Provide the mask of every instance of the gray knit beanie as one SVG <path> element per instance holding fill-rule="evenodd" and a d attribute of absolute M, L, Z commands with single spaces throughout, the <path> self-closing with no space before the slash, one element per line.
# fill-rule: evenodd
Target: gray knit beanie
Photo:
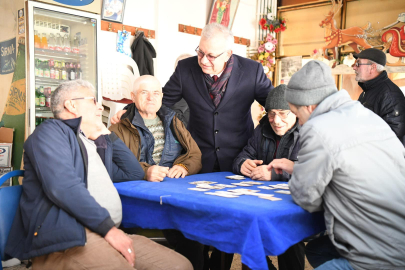
<path fill-rule="evenodd" d="M 280 85 L 276 87 L 272 90 L 269 93 L 266 100 L 265 107 L 266 111 L 268 112 L 273 109 L 282 110 L 289 110 L 289 106 L 286 100 L 285 99 L 285 92 L 288 86 L 284 84 L 280 84 Z"/>
<path fill-rule="evenodd" d="M 314 105 L 318 104 L 326 98 L 337 91 L 336 85 L 329 66 L 322 62 L 317 60 L 312 60 L 302 67 L 300 70 L 293 74 L 288 84 L 285 94 L 286 101 L 295 105 Z"/>

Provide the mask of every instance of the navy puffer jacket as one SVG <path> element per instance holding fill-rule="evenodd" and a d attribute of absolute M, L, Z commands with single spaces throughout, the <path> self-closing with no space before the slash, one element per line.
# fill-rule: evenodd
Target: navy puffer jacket
<path fill-rule="evenodd" d="M 405 135 L 405 96 L 398 86 L 389 79 L 385 70 L 380 75 L 373 79 L 366 82 L 359 82 L 358 84 L 364 91 L 360 96 L 358 100 L 363 104 L 363 106 L 369 109 L 381 117 L 391 128 L 400 140 L 404 143 Z"/>

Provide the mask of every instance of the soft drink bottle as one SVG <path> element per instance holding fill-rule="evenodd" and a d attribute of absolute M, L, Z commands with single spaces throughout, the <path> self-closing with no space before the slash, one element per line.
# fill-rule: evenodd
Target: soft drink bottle
<path fill-rule="evenodd" d="M 63 50 L 66 52 L 71 52 L 71 48 L 70 39 L 68 35 L 66 34 L 65 33 L 64 40 L 64 46 Z"/>
<path fill-rule="evenodd" d="M 50 72 L 49 61 L 44 61 L 44 77 L 46 78 L 50 78 Z"/>
<path fill-rule="evenodd" d="M 81 66 L 80 62 L 78 63 L 77 64 L 76 75 L 76 79 L 78 79 L 82 80 L 83 78 Z"/>
<path fill-rule="evenodd" d="M 38 31 L 36 30 L 33 32 L 35 33 L 34 36 L 34 44 L 35 48 L 40 48 L 41 46 L 41 41 L 39 36 L 38 35 Z"/>
<path fill-rule="evenodd" d="M 67 74 L 65 66 L 65 64 L 62 60 L 61 69 L 61 76 L 62 74 L 61 79 L 63 80 L 67 80 Z"/>
<path fill-rule="evenodd" d="M 44 76 L 44 72 L 43 65 L 41 60 L 38 60 L 38 75 L 39 77 L 43 77 Z"/>
<path fill-rule="evenodd" d="M 37 59 L 35 59 L 35 76 L 39 76 L 39 60 Z"/>
<path fill-rule="evenodd" d="M 75 36 L 73 41 L 72 52 L 75 53 L 79 53 L 79 45 L 78 38 Z"/>
<path fill-rule="evenodd" d="M 39 106 L 41 107 L 45 107 L 45 100 L 46 98 L 44 94 L 42 93 L 40 93 L 39 96 Z"/>
<path fill-rule="evenodd" d="M 70 68 L 70 80 L 75 80 L 77 79 L 76 76 L 75 64 L 72 62 L 71 61 Z"/>
<path fill-rule="evenodd" d="M 54 34 L 51 33 L 49 37 L 48 44 L 48 48 L 51 50 L 55 50 L 55 39 Z"/>
<path fill-rule="evenodd" d="M 55 73 L 54 60 L 52 59 L 49 60 L 50 73 L 50 77 L 51 79 L 55 79 Z"/>
<path fill-rule="evenodd" d="M 55 61 L 55 69 L 54 74 L 55 72 L 55 78 L 56 80 L 60 80 L 60 75 L 59 62 Z"/>
<path fill-rule="evenodd" d="M 60 34 L 58 32 L 56 35 L 55 50 L 59 51 L 63 51 L 63 40 Z"/>
<path fill-rule="evenodd" d="M 41 48 L 46 49 L 48 49 L 48 44 L 47 40 L 46 33 L 43 33 L 42 35 L 41 44 Z"/>

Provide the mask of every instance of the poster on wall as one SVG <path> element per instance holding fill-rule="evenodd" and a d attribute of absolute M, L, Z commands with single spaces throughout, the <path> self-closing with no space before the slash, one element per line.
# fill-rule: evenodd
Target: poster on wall
<path fill-rule="evenodd" d="M 231 29 L 235 18 L 236 13 L 240 0 L 214 0 L 208 21 L 208 23 L 218 23 L 222 25 L 223 25 L 229 29 Z"/>
<path fill-rule="evenodd" d="M 103 20 L 105 20 L 117 22 L 121 23 L 123 22 L 123 18 L 125 5 L 125 0 L 103 0 L 101 16 Z"/>
<path fill-rule="evenodd" d="M 16 61 L 16 39 L 14 36 L 14 38 L 4 41 L 0 42 L 0 74 L 8 74 L 14 72 Z"/>
<path fill-rule="evenodd" d="M 19 35 L 23 34 L 25 33 L 25 29 L 24 14 L 24 9 L 20 9 L 19 11 L 18 9 L 18 31 Z"/>
<path fill-rule="evenodd" d="M 294 73 L 301 69 L 302 65 L 302 56 L 295 56 L 293 57 L 286 57 L 281 59 L 280 61 L 279 84 L 288 84 L 289 81 Z"/>

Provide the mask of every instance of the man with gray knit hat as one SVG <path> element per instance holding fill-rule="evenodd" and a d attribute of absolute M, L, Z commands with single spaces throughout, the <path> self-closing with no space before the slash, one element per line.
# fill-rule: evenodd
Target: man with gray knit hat
<path fill-rule="evenodd" d="M 317 269 L 405 269 L 405 226 L 405 208 L 397 206 L 405 204 L 405 149 L 387 123 L 378 116 L 356 101 L 352 101 L 346 90 L 337 91 L 330 68 L 322 62 L 314 60 L 309 62 L 299 71 L 293 75 L 287 87 L 285 96 L 292 112 L 296 114 L 302 126 L 300 130 L 300 140 L 301 148 L 298 154 L 298 160 L 294 164 L 276 159 L 268 167 L 269 171 L 274 169 L 277 173 L 287 172 L 293 174 L 289 183 L 292 196 L 295 202 L 305 209 L 311 212 L 324 210 L 325 223 L 329 235 L 315 239 L 306 245 L 306 254 L 309 262 Z"/>
<path fill-rule="evenodd" d="M 296 115 L 289 110 L 289 106 L 284 97 L 287 86 L 284 83 L 275 88 L 268 94 L 265 105 L 267 113 L 260 121 L 259 125 L 255 129 L 251 138 L 249 139 L 247 144 L 233 162 L 233 172 L 237 174 L 242 174 L 254 180 L 277 181 L 288 181 L 292 175 L 286 173 L 278 175 L 274 172 L 267 171 L 267 165 L 275 159 L 285 158 L 292 163 L 297 160 L 297 155 L 299 148 L 298 135 L 299 127 Z M 305 259 L 304 244 L 300 242 L 291 247 L 283 254 L 278 256 L 278 264 L 280 270 L 286 270 L 290 269 L 299 270 L 305 268 Z M 276 269 L 270 260 L 268 259 L 269 269 Z"/>
<path fill-rule="evenodd" d="M 405 146 L 405 96 L 398 86 L 389 79 L 387 73 L 384 69 L 386 62 L 386 54 L 380 50 L 373 48 L 369 48 L 353 56 L 357 59 L 353 66 L 356 76 L 355 78 L 359 85 L 363 90 L 358 100 L 366 107 L 381 117 L 391 128 L 402 142 Z"/>

